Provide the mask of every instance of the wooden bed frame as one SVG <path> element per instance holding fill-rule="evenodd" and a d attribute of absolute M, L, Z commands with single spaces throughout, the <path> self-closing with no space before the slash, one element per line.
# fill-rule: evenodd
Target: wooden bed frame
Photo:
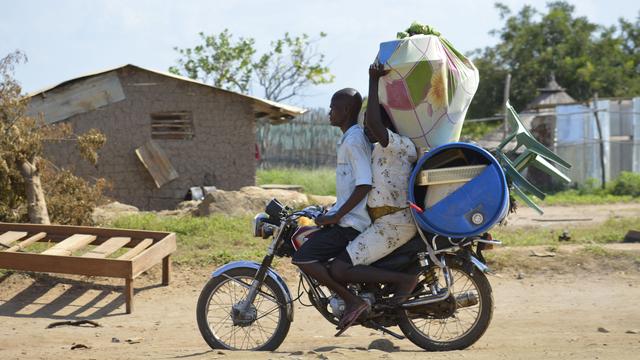
<path fill-rule="evenodd" d="M 162 262 L 162 282 L 165 286 L 169 284 L 171 267 L 170 256 L 176 249 L 176 238 L 174 233 L 150 231 L 73 226 L 0 223 L 0 269 L 58 273 L 121 278 L 125 279 L 124 293 L 126 301 L 126 312 L 131 313 L 133 309 L 134 279 L 153 266 Z M 37 242 L 55 243 L 54 245 L 39 253 L 25 252 L 28 247 Z M 131 249 L 116 258 L 107 258 L 123 247 Z M 96 245 L 92 248 L 83 250 L 89 245 Z"/>

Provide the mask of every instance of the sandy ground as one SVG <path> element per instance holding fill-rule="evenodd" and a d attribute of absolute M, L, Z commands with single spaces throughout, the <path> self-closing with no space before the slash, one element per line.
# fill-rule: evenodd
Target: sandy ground
<path fill-rule="evenodd" d="M 141 278 L 138 285 L 134 313 L 126 316 L 119 286 L 112 285 L 92 285 L 86 278 L 15 274 L 0 279 L 0 359 L 182 359 L 387 359 L 543 359 L 634 359 L 640 349 L 640 311 L 637 304 L 640 297 L 640 275 L 637 271 L 602 273 L 577 273 L 558 276 L 532 275 L 519 279 L 507 274 L 489 277 L 494 289 L 495 309 L 493 320 L 486 334 L 473 346 L 467 350 L 444 353 L 426 353 L 406 340 L 397 340 L 368 329 L 354 328 L 338 339 L 333 336 L 335 329 L 314 310 L 297 305 L 294 321 L 288 336 L 277 352 L 250 353 L 211 350 L 201 338 L 195 320 L 195 308 L 198 295 L 208 276 L 203 270 L 179 269 L 169 287 L 158 286 L 160 272 L 156 269 Z M 100 324 L 100 328 L 67 326 L 45 329 L 53 321 L 92 318 Z M 369 350 L 370 343 L 383 338 L 393 343 L 385 350 Z M 287 281 L 295 292 L 295 272 L 287 271 Z M 87 345 L 88 349 L 70 350 L 74 344 Z"/>
<path fill-rule="evenodd" d="M 544 252 L 544 248 L 503 249 L 530 261 L 540 261 L 526 268 L 541 270 L 521 273 L 512 268 L 489 278 L 494 290 L 495 309 L 492 322 L 486 334 L 474 345 L 467 350 L 444 353 L 426 353 L 407 340 L 398 340 L 369 329 L 353 328 L 340 338 L 333 337 L 334 327 L 313 309 L 296 305 L 295 318 L 288 336 L 277 352 L 236 352 L 211 350 L 201 337 L 196 324 L 195 309 L 198 296 L 210 273 L 209 269 L 176 268 L 169 287 L 160 287 L 160 273 L 158 266 L 136 280 L 135 311 L 130 315 L 125 314 L 121 283 L 117 280 L 55 275 L 14 273 L 0 277 L 0 359 L 248 359 L 507 359 L 636 359 L 640 350 L 640 244 L 610 244 L 612 250 L 633 252 L 636 260 L 627 260 L 630 265 L 620 272 L 620 267 L 601 270 L 596 266 L 564 265 L 562 254 L 574 252 L 579 246 L 559 246 L 557 257 L 531 257 L 527 253 Z M 603 221 L 612 216 L 640 216 L 640 204 L 610 206 L 562 207 L 547 207 L 544 219 L 524 208 L 519 211 L 516 219 L 511 219 L 510 226 L 545 226 L 587 217 L 593 221 Z M 46 329 L 53 321 L 91 319 L 101 324 L 99 328 L 66 326 Z M 297 289 L 297 276 L 291 265 L 283 265 L 279 270 L 285 277 L 293 294 Z M 384 350 L 369 349 L 371 344 L 382 340 L 388 343 Z M 71 350 L 74 345 L 83 345 L 89 348 Z"/>
<path fill-rule="evenodd" d="M 558 227 L 583 223 L 592 225 L 592 224 L 602 223 L 611 218 L 636 217 L 640 217 L 640 203 L 596 205 L 564 206 L 550 206 L 542 207 L 544 214 L 540 215 L 534 210 L 524 205 L 520 204 L 516 213 L 508 216 L 508 227 L 521 227 L 525 226 L 546 227 Z"/>

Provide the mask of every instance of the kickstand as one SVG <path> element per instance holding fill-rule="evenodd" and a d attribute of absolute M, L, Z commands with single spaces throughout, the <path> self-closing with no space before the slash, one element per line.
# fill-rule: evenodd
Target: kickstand
<path fill-rule="evenodd" d="M 374 321 L 370 320 L 368 320 L 366 326 L 380 331 L 384 333 L 392 336 L 397 339 L 402 340 L 406 339 L 405 338 L 405 337 L 394 332 L 386 328 Z"/>

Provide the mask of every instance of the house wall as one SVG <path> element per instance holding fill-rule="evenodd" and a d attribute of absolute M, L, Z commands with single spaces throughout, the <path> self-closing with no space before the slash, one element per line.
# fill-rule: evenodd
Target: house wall
<path fill-rule="evenodd" d="M 153 210 L 174 208 L 184 197 L 191 186 L 215 186 L 221 189 L 232 190 L 255 184 L 256 161 L 254 156 L 255 140 L 255 124 L 250 103 L 247 99 L 208 87 L 164 76 L 128 66 L 116 71 L 125 95 L 125 99 L 95 110 L 73 116 L 65 121 L 73 126 L 75 133 L 80 134 L 92 128 L 98 129 L 106 135 L 108 141 L 99 153 L 100 158 L 97 168 L 80 158 L 74 144 L 69 142 L 47 144 L 45 155 L 57 165 L 74 169 L 75 173 L 87 179 L 103 177 L 109 180 L 114 187 L 106 193 L 118 201 L 136 206 L 142 209 Z M 180 176 L 158 189 L 150 175 L 133 151 L 151 139 L 150 113 L 167 111 L 192 111 L 195 136 L 190 140 L 154 140 L 165 152 Z M 55 91 L 64 91 L 64 87 Z"/>

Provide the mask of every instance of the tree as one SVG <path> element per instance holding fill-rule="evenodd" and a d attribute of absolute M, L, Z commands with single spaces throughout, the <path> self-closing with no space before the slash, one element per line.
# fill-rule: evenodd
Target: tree
<path fill-rule="evenodd" d="M 264 90 L 264 98 L 275 101 L 283 101 L 302 94 L 304 89 L 312 85 L 331 83 L 334 78 L 329 69 L 324 63 L 324 56 L 313 46 L 318 39 L 311 39 L 306 33 L 295 37 L 286 32 L 283 38 L 271 42 L 271 50 L 255 58 L 255 39 L 240 37 L 236 42 L 226 28 L 224 31 L 216 35 L 205 35 L 202 31 L 199 35 L 203 43 L 193 48 L 173 48 L 182 56 L 177 61 L 179 65 L 168 68 L 170 72 L 209 83 L 215 86 L 248 94 L 255 82 Z M 325 33 L 320 33 L 320 39 L 326 37 Z"/>
<path fill-rule="evenodd" d="M 49 214 L 41 179 L 41 170 L 43 166 L 43 145 L 46 140 L 73 140 L 77 142 L 81 154 L 95 165 L 97 159 L 97 150 L 103 145 L 106 140 L 104 136 L 96 130 L 91 130 L 84 135 L 76 136 L 72 134 L 71 130 L 68 126 L 46 125 L 41 118 L 28 116 L 26 110 L 29 99 L 22 95 L 22 89 L 13 76 L 15 65 L 26 61 L 26 56 L 20 52 L 15 51 L 0 60 L 0 193 L 4 195 L 0 199 L 0 217 L 10 220 L 20 219 L 20 209 L 26 201 L 28 219 L 33 223 L 50 224 Z"/>
<path fill-rule="evenodd" d="M 635 24 L 620 18 L 618 26 L 605 27 L 591 22 L 585 17 L 575 16 L 573 6 L 564 1 L 555 1 L 547 4 L 547 13 L 542 13 L 530 6 L 524 6 L 516 15 L 505 5 L 497 3 L 496 7 L 504 24 L 500 29 L 492 30 L 491 34 L 498 37 L 500 41 L 494 46 L 476 50 L 470 54 L 480 73 L 480 85 L 469 111 L 469 117 L 479 117 L 490 116 L 502 110 L 504 80 L 508 72 L 512 74 L 510 101 L 518 109 L 523 109 L 537 94 L 537 89 L 545 86 L 551 73 L 555 74 L 557 81 L 566 88 L 568 93 L 578 100 L 588 100 L 596 91 L 602 97 L 631 96 L 640 94 L 640 57 L 638 50 L 640 27 L 640 15 Z"/>

